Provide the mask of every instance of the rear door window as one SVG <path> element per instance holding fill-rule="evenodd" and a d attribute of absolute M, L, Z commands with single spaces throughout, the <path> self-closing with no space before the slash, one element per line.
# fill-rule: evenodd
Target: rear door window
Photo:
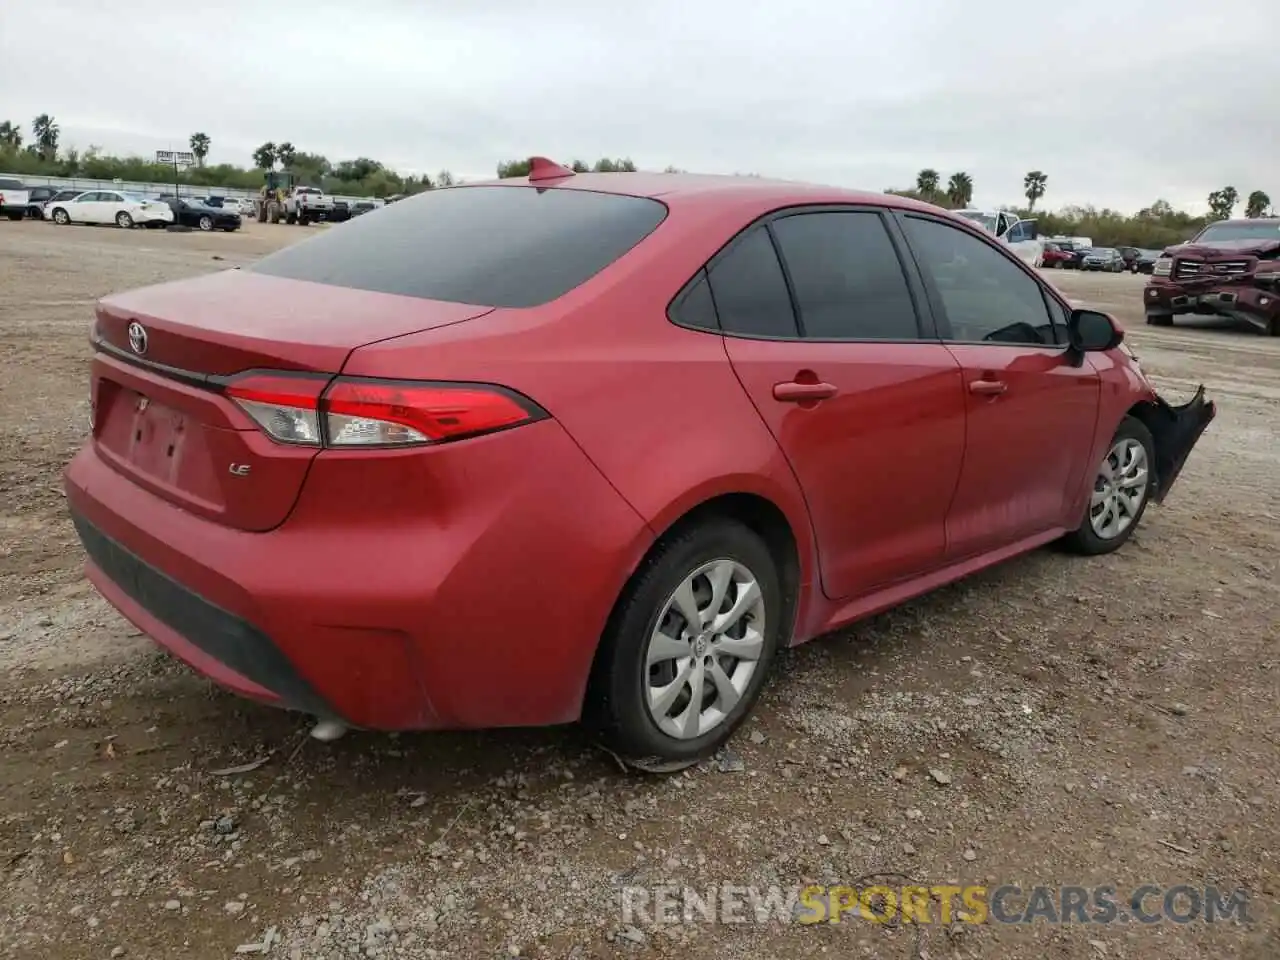
<path fill-rule="evenodd" d="M 559 298 L 617 260 L 654 230 L 666 218 L 666 206 L 650 198 L 567 189 L 510 186 L 472 186 L 428 191 L 388 206 L 376 217 L 359 217 L 303 243 L 274 252 L 247 269 L 267 275 L 385 293 L 488 306 L 518 308 L 537 306 Z"/>
<path fill-rule="evenodd" d="M 915 306 L 898 255 L 881 216 L 871 211 L 807 212 L 774 220 L 772 229 L 791 280 L 803 335 L 811 339 L 903 341 L 920 338 Z"/>
<path fill-rule="evenodd" d="M 757 226 L 752 228 L 711 264 L 707 271 L 715 309 L 723 332 L 751 337 L 794 338 L 798 336 L 796 321 L 785 278 L 767 227 Z"/>

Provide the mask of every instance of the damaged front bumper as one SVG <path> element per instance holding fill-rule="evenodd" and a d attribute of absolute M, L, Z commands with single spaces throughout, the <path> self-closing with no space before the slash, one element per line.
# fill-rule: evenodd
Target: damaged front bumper
<path fill-rule="evenodd" d="M 1201 384 L 1191 401 L 1175 407 L 1156 394 L 1152 405 L 1154 412 L 1147 424 L 1153 435 L 1156 460 L 1156 486 L 1153 499 L 1158 503 L 1162 502 L 1178 477 L 1190 453 L 1217 412 L 1214 402 L 1206 398 L 1205 389 Z"/>
<path fill-rule="evenodd" d="M 1148 317 L 1169 317 L 1186 314 L 1215 315 L 1250 324 L 1268 334 L 1280 328 L 1280 282 L 1274 281 L 1280 274 L 1260 274 L 1255 276 L 1233 277 L 1229 283 L 1207 279 L 1176 282 L 1160 279 L 1149 281 L 1144 292 L 1144 306 Z"/>

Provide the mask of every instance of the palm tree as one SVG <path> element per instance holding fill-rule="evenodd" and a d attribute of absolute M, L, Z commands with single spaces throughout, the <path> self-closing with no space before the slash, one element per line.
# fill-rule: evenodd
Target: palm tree
<path fill-rule="evenodd" d="M 927 199 L 937 196 L 940 184 L 940 174 L 932 168 L 927 168 L 920 171 L 917 176 L 916 185 L 917 192 Z"/>
<path fill-rule="evenodd" d="M 16 150 L 21 147 L 23 139 L 20 126 L 9 121 L 0 122 L 0 146 L 11 148 Z"/>
<path fill-rule="evenodd" d="M 208 154 L 211 144 L 211 140 L 209 136 L 202 132 L 198 132 L 191 135 L 189 141 L 189 145 L 199 167 L 203 167 L 205 159 Z"/>
<path fill-rule="evenodd" d="M 971 176 L 962 171 L 952 174 L 948 181 L 947 196 L 951 203 L 958 208 L 966 207 L 972 199 L 973 191 L 973 184 Z"/>
<path fill-rule="evenodd" d="M 60 129 L 54 118 L 47 114 L 41 114 L 32 121 L 32 132 L 37 151 L 43 159 L 53 159 L 56 155 Z"/>
<path fill-rule="evenodd" d="M 286 141 L 279 144 L 275 151 L 275 157 L 280 163 L 283 168 L 288 169 L 291 165 L 297 153 L 296 149 L 292 143 Z"/>
<path fill-rule="evenodd" d="M 254 163 L 256 167 L 266 170 L 273 169 L 277 157 L 276 146 L 273 142 L 268 141 L 262 144 L 253 152 L 252 157 Z"/>
<path fill-rule="evenodd" d="M 1270 197 L 1264 191 L 1258 190 L 1253 190 L 1247 198 L 1245 216 L 1249 218 L 1259 218 L 1264 216 L 1271 203 Z"/>
<path fill-rule="evenodd" d="M 1047 175 L 1040 171 L 1036 170 L 1027 173 L 1024 179 L 1024 191 L 1028 201 L 1028 210 L 1032 211 L 1036 202 L 1046 193 Z"/>

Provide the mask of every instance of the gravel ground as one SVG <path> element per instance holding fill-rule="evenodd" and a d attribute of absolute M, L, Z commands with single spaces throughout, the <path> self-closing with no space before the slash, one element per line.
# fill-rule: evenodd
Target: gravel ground
<path fill-rule="evenodd" d="M 1051 273 L 1067 296 L 1117 313 L 1158 386 L 1178 399 L 1205 381 L 1221 408 L 1172 494 L 1119 554 L 1089 561 L 1042 550 L 788 653 L 754 717 L 720 760 L 668 778 L 626 774 L 572 729 L 396 736 L 354 733 L 328 746 L 305 738 L 303 718 L 235 700 L 159 653 L 88 587 L 60 493 L 60 470 L 87 431 L 87 337 L 92 300 L 108 292 L 239 264 L 304 234 L 300 228 L 251 224 L 239 235 L 173 234 L 0 222 L 0 750 L 0 958 L 371 957 L 641 957 L 1120 958 L 1277 957 L 1280 750 L 1280 597 L 1276 577 L 1280 543 L 1280 341 L 1205 324 L 1158 331 L 1140 324 L 1140 277 Z M 1249 890 L 1249 923 L 1068 924 L 668 923 L 622 913 L 623 887 L 669 883 L 695 888 L 846 883 L 882 871 L 924 883 L 1219 886 Z"/>

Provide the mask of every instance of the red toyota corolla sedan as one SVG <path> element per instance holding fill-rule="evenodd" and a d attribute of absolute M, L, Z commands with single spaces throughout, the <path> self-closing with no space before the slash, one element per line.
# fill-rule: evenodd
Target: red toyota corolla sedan
<path fill-rule="evenodd" d="M 99 304 L 92 339 L 92 436 L 66 470 L 66 492 L 94 584 L 127 618 L 196 670 L 244 696 L 310 713 L 331 728 L 428 729 L 588 722 L 618 755 L 650 768 L 702 758 L 724 741 L 756 701 L 777 651 L 1053 540 L 1090 555 L 1115 550 L 1170 487 L 1215 410 L 1202 391 L 1180 408 L 1159 399 L 1107 315 L 1073 308 L 1007 249 L 964 220 L 905 198 L 746 178 L 635 174 L 578 175 L 538 158 L 529 178 L 430 191 L 340 225 L 243 268 L 108 297 Z"/>

